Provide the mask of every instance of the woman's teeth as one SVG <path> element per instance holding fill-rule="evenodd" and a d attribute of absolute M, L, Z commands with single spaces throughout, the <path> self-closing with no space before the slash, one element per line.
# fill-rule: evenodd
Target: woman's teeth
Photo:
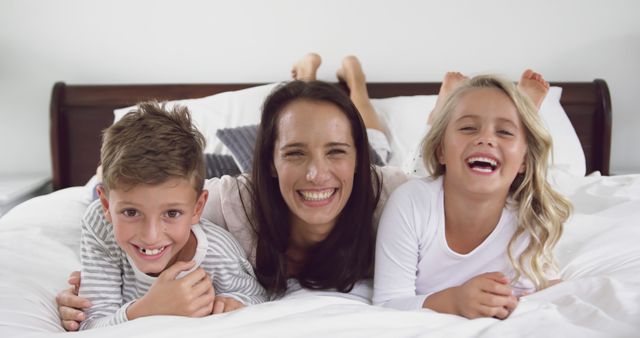
<path fill-rule="evenodd" d="M 145 255 L 151 256 L 156 255 L 162 252 L 167 247 L 165 246 L 162 247 L 158 249 L 147 249 L 140 247 L 138 248 L 139 252 Z"/>
<path fill-rule="evenodd" d="M 335 191 L 335 189 L 327 189 L 329 190 L 320 191 L 316 191 L 312 192 L 308 191 L 299 191 L 302 196 L 304 200 L 315 201 L 319 201 L 324 200 L 330 198 Z"/>

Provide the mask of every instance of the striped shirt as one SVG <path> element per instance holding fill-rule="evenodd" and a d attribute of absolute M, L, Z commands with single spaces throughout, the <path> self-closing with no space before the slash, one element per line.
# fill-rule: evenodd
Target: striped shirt
<path fill-rule="evenodd" d="M 80 330 L 119 324 L 127 321 L 126 311 L 127 307 L 146 293 L 157 278 L 147 275 L 136 268 L 132 261 L 116 242 L 112 225 L 105 219 L 99 199 L 89 206 L 83 217 L 81 243 L 82 282 L 79 292 L 80 296 L 89 299 L 93 306 L 85 312 L 86 318 L 81 324 Z M 192 270 L 182 272 L 177 276 L 180 278 L 200 266 L 211 277 L 216 294 L 231 297 L 245 304 L 257 304 L 267 300 L 267 293 L 257 280 L 244 251 L 235 239 L 224 229 L 201 218 L 201 223 L 193 225 L 191 229 L 197 240 L 197 248 L 193 259 L 196 263 Z"/>

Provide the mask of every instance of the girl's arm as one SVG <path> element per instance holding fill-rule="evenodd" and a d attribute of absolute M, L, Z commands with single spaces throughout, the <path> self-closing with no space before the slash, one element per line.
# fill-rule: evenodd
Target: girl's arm
<path fill-rule="evenodd" d="M 406 184 L 396 190 L 391 196 L 386 204 L 381 218 L 377 236 L 376 249 L 373 304 L 405 310 L 422 308 L 423 303 L 427 295 L 416 295 L 416 289 L 419 249 L 419 241 L 415 225 L 415 212 L 425 212 L 428 201 L 423 202 L 422 210 L 418 211 L 418 206 L 411 200 Z"/>
<path fill-rule="evenodd" d="M 503 319 L 507 318 L 517 305 L 518 301 L 516 297 L 512 295 L 512 290 L 509 285 L 509 281 L 502 273 L 496 272 L 490 272 L 475 277 L 460 286 L 449 288 L 435 293 L 426 298 L 423 304 L 423 308 L 428 308 L 438 312 L 460 315 L 470 319 L 482 317 L 494 317 L 499 319 Z"/>

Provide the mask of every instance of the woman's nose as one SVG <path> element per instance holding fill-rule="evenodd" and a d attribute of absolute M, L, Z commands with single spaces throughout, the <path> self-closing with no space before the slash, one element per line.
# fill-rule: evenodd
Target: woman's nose
<path fill-rule="evenodd" d="M 328 176 L 328 167 L 323 159 L 319 159 L 317 160 L 312 160 L 309 164 L 307 170 L 306 179 L 309 181 L 317 184 L 323 182 Z"/>

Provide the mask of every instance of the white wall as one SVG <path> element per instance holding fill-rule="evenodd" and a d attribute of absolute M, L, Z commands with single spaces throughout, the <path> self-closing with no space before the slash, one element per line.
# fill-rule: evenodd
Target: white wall
<path fill-rule="evenodd" d="M 359 56 L 370 81 L 439 81 L 446 70 L 459 70 L 466 73 L 497 72 L 515 80 L 526 66 L 542 72 L 549 81 L 588 81 L 601 77 L 609 83 L 613 104 L 613 144 L 611 164 L 613 172 L 640 171 L 640 155 L 637 150 L 640 143 L 640 116 L 633 101 L 639 97 L 640 51 L 640 1 L 571 1 L 397 1 L 363 0 L 300 1 L 292 0 L 196 1 L 117 0 L 105 1 L 73 0 L 2 0 L 0 6 L 0 172 L 50 172 L 48 108 L 52 86 L 57 81 L 79 84 L 115 83 L 256 82 L 287 80 L 291 63 L 308 51 L 318 51 L 324 58 L 320 79 L 331 80 L 342 56 L 351 53 Z"/>

